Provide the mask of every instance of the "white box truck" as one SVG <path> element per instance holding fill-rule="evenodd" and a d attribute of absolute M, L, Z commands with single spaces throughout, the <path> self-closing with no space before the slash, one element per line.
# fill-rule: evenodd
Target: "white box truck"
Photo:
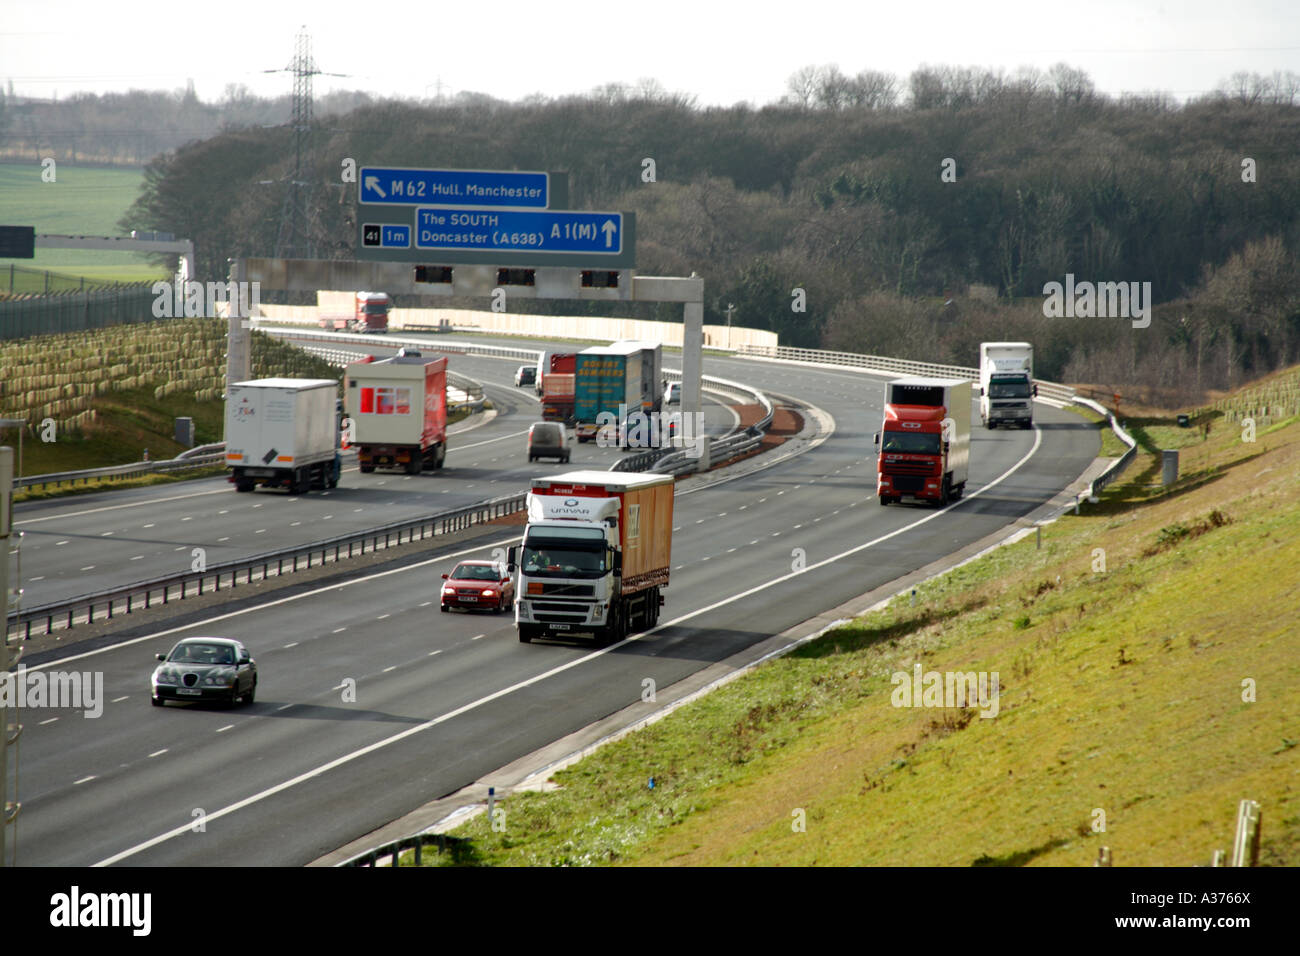
<path fill-rule="evenodd" d="M 980 415 L 985 428 L 994 429 L 1000 424 L 1014 424 L 1022 428 L 1032 427 L 1033 398 L 1037 393 L 1037 387 L 1033 382 L 1033 345 L 1027 342 L 985 342 L 980 344 Z"/>
<path fill-rule="evenodd" d="M 528 520 L 521 546 L 508 550 L 509 571 L 518 570 L 516 620 L 520 642 L 530 643 L 534 638 L 592 636 L 599 643 L 619 641 L 631 630 L 655 626 L 669 578 L 675 481 L 672 475 L 583 470 L 534 479 L 527 500 Z"/>
<path fill-rule="evenodd" d="M 233 383 L 227 397 L 225 420 L 226 465 L 231 471 L 230 479 L 238 492 L 250 492 L 258 485 L 287 488 L 291 493 L 302 494 L 313 488 L 334 488 L 340 476 L 338 400 L 338 383 L 328 379 L 269 378 Z"/>

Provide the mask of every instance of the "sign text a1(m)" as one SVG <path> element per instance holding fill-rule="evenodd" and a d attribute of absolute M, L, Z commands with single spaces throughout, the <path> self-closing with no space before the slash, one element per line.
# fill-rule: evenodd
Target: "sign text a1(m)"
<path fill-rule="evenodd" d="M 584 253 L 596 255 L 617 255 L 622 252 L 623 218 L 621 213 L 576 211 L 528 211 L 484 209 L 458 209 L 421 207 L 415 211 L 415 245 L 417 249 L 516 251 L 551 253 Z"/>

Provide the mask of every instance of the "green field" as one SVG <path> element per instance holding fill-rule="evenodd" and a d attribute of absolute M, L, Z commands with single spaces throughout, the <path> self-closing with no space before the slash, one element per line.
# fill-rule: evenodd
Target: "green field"
<path fill-rule="evenodd" d="M 40 164 L 0 164 L 0 208 L 6 225 L 32 225 L 40 233 L 103 236 L 120 235 L 117 223 L 136 198 L 144 178 L 141 169 L 91 168 L 61 164 L 55 169 L 56 182 L 42 182 Z M 163 276 L 165 271 L 152 264 L 146 254 L 95 250 L 38 249 L 35 258 L 28 260 L 0 260 L 0 291 L 8 291 L 10 263 L 26 269 L 49 270 L 103 280 L 134 281 Z"/>

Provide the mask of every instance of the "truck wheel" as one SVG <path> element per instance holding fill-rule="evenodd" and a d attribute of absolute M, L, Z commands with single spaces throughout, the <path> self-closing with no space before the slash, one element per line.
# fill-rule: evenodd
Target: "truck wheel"
<path fill-rule="evenodd" d="M 522 643 L 531 643 L 533 639 L 534 635 L 531 628 L 519 624 L 518 631 L 519 641 Z"/>
<path fill-rule="evenodd" d="M 359 469 L 361 473 L 373 473 L 375 470 L 375 466 L 372 464 L 360 464 Z"/>
<path fill-rule="evenodd" d="M 436 470 L 442 469 L 444 465 L 446 450 L 444 445 L 439 445 L 436 452 L 433 468 Z"/>
<path fill-rule="evenodd" d="M 422 460 L 418 457 L 414 457 L 405 464 L 405 473 L 409 475 L 415 475 L 420 473 L 422 469 Z"/>
<path fill-rule="evenodd" d="M 235 485 L 236 491 L 241 493 L 245 493 L 253 491 L 256 483 L 251 479 L 243 478 L 236 479 Z"/>
<path fill-rule="evenodd" d="M 890 496 L 881 494 L 879 497 L 879 504 L 883 507 L 888 505 L 892 502 Z"/>
<path fill-rule="evenodd" d="M 959 500 L 963 497 L 965 483 L 963 482 L 955 487 L 953 490 L 952 495 L 953 500 Z"/>
<path fill-rule="evenodd" d="M 941 508 L 945 507 L 950 503 L 951 493 L 949 479 L 945 477 L 942 484 L 938 505 Z"/>
<path fill-rule="evenodd" d="M 986 420 L 985 425 L 986 429 L 991 430 L 996 430 L 996 422 L 992 420 Z"/>
<path fill-rule="evenodd" d="M 305 468 L 296 471 L 290 485 L 290 490 L 292 494 L 304 495 L 310 492 L 312 481 L 310 468 Z"/>

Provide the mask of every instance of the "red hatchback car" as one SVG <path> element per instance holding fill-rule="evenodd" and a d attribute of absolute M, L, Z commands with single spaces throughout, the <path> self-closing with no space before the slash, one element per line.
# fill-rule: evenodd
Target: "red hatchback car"
<path fill-rule="evenodd" d="M 492 561 L 466 561 L 461 563 L 449 574 L 444 573 L 440 607 L 444 613 L 452 607 L 487 609 L 497 613 L 510 608 L 514 600 L 515 587 L 505 566 Z"/>

